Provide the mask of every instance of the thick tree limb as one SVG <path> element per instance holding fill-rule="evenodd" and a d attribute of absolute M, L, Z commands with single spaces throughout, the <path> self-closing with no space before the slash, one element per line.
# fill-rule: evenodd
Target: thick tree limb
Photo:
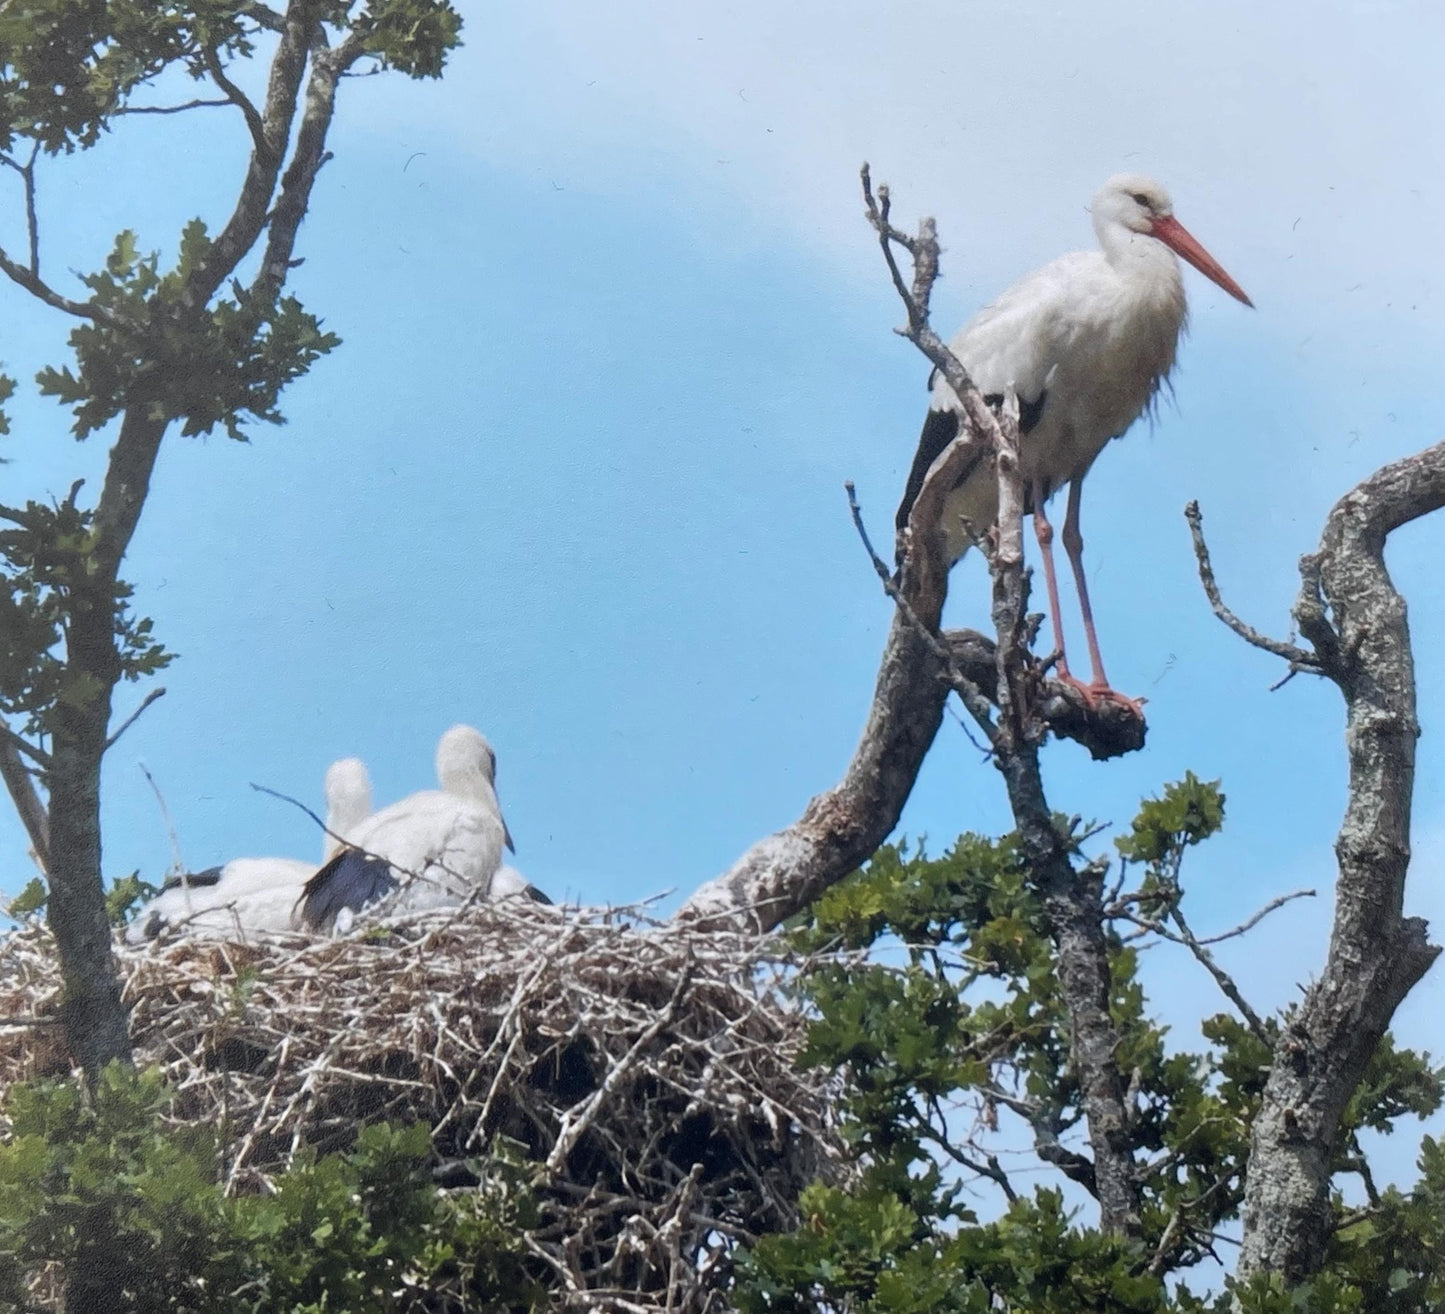
<path fill-rule="evenodd" d="M 1255 1124 L 1246 1186 L 1240 1274 L 1277 1273 L 1294 1283 L 1318 1272 L 1331 1228 L 1330 1171 L 1341 1115 L 1399 1005 L 1435 961 L 1441 949 L 1428 941 L 1425 921 L 1403 916 L 1417 734 L 1415 677 L 1405 606 L 1386 569 L 1383 552 L 1391 531 L 1445 506 L 1445 442 L 1378 470 L 1338 502 L 1328 516 L 1318 551 L 1300 561 L 1301 589 L 1294 613 L 1301 632 L 1314 646 L 1321 668 L 1345 696 L 1349 797 L 1335 847 L 1338 869 L 1334 924 L 1325 968 L 1281 1036 Z"/>
<path fill-rule="evenodd" d="M 43 873 L 50 871 L 49 833 L 47 810 L 36 789 L 32 777 L 21 756 L 21 750 L 30 746 L 0 721 L 0 775 L 24 825 L 34 858 Z"/>
<path fill-rule="evenodd" d="M 349 40 L 334 50 L 318 50 L 313 58 L 311 75 L 307 84 L 304 107 L 293 153 L 270 219 L 266 251 L 251 291 L 268 302 L 277 296 L 290 269 L 297 233 L 308 207 L 316 177 L 329 156 L 324 146 L 334 113 L 337 84 L 341 74 L 360 54 L 360 45 Z"/>
<path fill-rule="evenodd" d="M 1117 1058 L 1119 1037 L 1110 1015 L 1111 977 L 1103 913 L 1103 871 L 1097 868 L 1074 869 L 1069 839 L 1058 830 L 1043 787 L 1038 751 L 1046 730 L 1037 710 L 1036 672 L 1026 644 L 1028 582 L 1023 553 L 1024 491 L 1018 456 L 1017 398 L 1010 392 L 1006 398 L 997 447 L 999 491 L 998 539 L 991 561 L 1000 712 L 994 760 L 1003 777 L 1030 880 L 1042 897 L 1057 955 L 1056 973 L 1070 1020 L 1070 1065 L 1077 1080 L 1093 1153 L 1093 1191 L 1100 1205 L 1100 1226 L 1104 1231 L 1135 1235 L 1140 1229 L 1139 1185 L 1129 1133 L 1125 1086 Z"/>
<path fill-rule="evenodd" d="M 255 244 L 263 231 L 284 158 L 309 57 L 317 32 L 318 15 L 322 7 L 317 0 L 292 0 L 282 21 L 280 39 L 272 59 L 266 94 L 260 114 L 259 135 L 253 122 L 253 146 L 245 179 L 232 213 L 203 262 L 194 272 L 186 290 L 187 302 L 194 308 L 204 307 Z"/>

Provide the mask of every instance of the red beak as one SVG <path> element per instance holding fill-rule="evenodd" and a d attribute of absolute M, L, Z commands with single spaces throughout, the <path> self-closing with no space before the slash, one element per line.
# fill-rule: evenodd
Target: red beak
<path fill-rule="evenodd" d="M 1253 303 L 1240 286 L 1236 283 L 1202 246 L 1174 217 L 1170 215 L 1154 219 L 1151 234 L 1230 295 L 1253 309 Z"/>

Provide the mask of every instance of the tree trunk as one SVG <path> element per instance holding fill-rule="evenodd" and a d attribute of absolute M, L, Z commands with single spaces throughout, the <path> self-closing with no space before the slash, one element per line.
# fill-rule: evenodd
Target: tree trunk
<path fill-rule="evenodd" d="M 83 645 L 102 657 L 101 644 L 108 650 L 110 668 L 118 666 L 107 616 L 98 617 L 100 624 L 82 624 L 78 615 L 71 634 L 71 669 L 82 683 L 88 677 L 100 686 L 87 697 L 58 705 L 53 716 L 52 762 L 47 774 L 50 825 L 49 924 L 56 940 L 64 983 L 62 1015 L 71 1056 L 92 1082 L 103 1065 L 115 1059 L 130 1062 L 127 1017 L 121 998 L 104 895 L 100 819 L 100 770 L 106 739 L 114 681 L 77 662 L 75 649 Z M 103 630 L 84 637 L 76 644 L 79 630 Z"/>

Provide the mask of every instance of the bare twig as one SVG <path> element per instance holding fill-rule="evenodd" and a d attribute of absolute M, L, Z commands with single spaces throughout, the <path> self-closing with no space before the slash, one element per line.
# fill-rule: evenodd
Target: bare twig
<path fill-rule="evenodd" d="M 41 145 L 37 139 L 33 144 L 29 159 L 24 166 L 8 155 L 0 154 L 0 162 L 17 172 L 23 180 L 29 251 L 29 267 L 31 274 L 39 278 L 39 242 L 35 179 L 35 167 Z"/>
<path fill-rule="evenodd" d="M 1183 512 L 1190 528 L 1200 581 L 1214 613 L 1228 628 L 1251 645 L 1284 659 L 1291 664 L 1292 673 L 1301 671 L 1320 673 L 1320 657 L 1293 644 L 1266 636 L 1244 622 L 1225 604 L 1217 584 L 1202 526 L 1202 514 L 1197 500 L 1191 500 Z"/>
<path fill-rule="evenodd" d="M 231 107 L 237 103 L 228 97 L 221 99 L 194 99 L 179 104 L 162 106 L 142 105 L 127 105 L 121 107 L 115 112 L 119 115 L 167 115 L 181 113 L 198 108 L 213 107 Z"/>
<path fill-rule="evenodd" d="M 856 496 L 855 486 L 850 479 L 845 485 L 853 523 L 885 591 L 893 600 L 904 617 L 919 633 L 942 664 L 950 685 L 958 695 L 990 744 L 995 734 L 990 701 L 981 688 L 964 673 L 955 660 L 953 652 L 940 635 L 922 622 L 871 543 Z"/>
<path fill-rule="evenodd" d="M 1217 1179 L 1194 1199 L 1181 1200 L 1172 1212 L 1154 1255 L 1146 1271 L 1152 1276 L 1161 1278 L 1168 1268 L 1175 1242 L 1184 1223 L 1184 1216 L 1188 1211 L 1199 1208 L 1232 1179 L 1232 1174 L 1227 1174 Z"/>
<path fill-rule="evenodd" d="M 165 687 L 158 687 L 148 692 L 140 704 L 130 716 L 126 718 L 114 732 L 110 734 L 105 743 L 105 751 L 109 750 L 120 738 L 141 716 L 151 705 L 165 695 L 167 691 Z"/>
<path fill-rule="evenodd" d="M 1273 1047 L 1275 1036 L 1245 999 L 1234 981 L 1218 964 L 1212 955 L 1194 935 L 1187 924 L 1176 902 L 1170 910 L 1170 916 L 1178 930 L 1183 943 L 1212 976 L 1225 996 L 1233 1003 L 1257 1038 L 1268 1047 Z"/>
<path fill-rule="evenodd" d="M 1276 897 L 1267 903 L 1243 922 L 1228 930 L 1208 937 L 1200 937 L 1197 942 L 1201 945 L 1209 945 L 1219 943 L 1245 934 L 1270 914 L 1292 901 L 1303 898 L 1314 898 L 1318 893 L 1313 889 L 1302 888 Z"/>
<path fill-rule="evenodd" d="M 176 829 L 165 798 L 153 776 L 144 762 L 139 762 L 138 766 L 150 787 L 156 800 L 168 837 L 172 852 L 173 872 L 184 873 L 185 867 Z"/>
<path fill-rule="evenodd" d="M 998 438 L 998 422 L 961 362 L 932 328 L 928 318 L 931 292 L 938 275 L 940 253 L 935 221 L 931 218 L 922 218 L 916 238 L 891 225 L 891 198 L 887 188 L 881 186 L 875 199 L 868 164 L 860 169 L 867 217 L 877 233 L 895 288 L 905 306 L 909 324 L 898 332 L 914 343 L 938 370 L 958 398 L 969 429 L 996 449 Z M 914 276 L 911 287 L 903 278 L 891 249 L 895 243 L 908 251 L 914 262 Z"/>

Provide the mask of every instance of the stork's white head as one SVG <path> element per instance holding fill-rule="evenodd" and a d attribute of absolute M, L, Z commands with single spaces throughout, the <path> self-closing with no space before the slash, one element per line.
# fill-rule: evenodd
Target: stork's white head
<path fill-rule="evenodd" d="M 446 731 L 439 741 L 436 758 L 437 779 L 444 790 L 467 797 L 494 795 L 496 768 L 495 753 L 487 739 L 475 728 L 460 723 Z"/>
<path fill-rule="evenodd" d="M 1147 176 L 1127 173 L 1112 176 L 1095 196 L 1091 204 L 1093 223 L 1101 245 L 1111 261 L 1117 262 L 1132 255 L 1147 257 L 1148 247 L 1139 247 L 1136 236 L 1153 238 L 1182 258 L 1232 296 L 1246 305 L 1253 304 L 1241 288 L 1174 216 L 1172 201 L 1166 189 Z"/>
<path fill-rule="evenodd" d="M 372 812 L 372 788 L 367 769 L 360 758 L 350 757 L 335 761 L 326 771 L 325 790 L 328 808 L 327 825 L 328 834 L 323 845 L 323 861 L 328 860 L 335 852 L 340 843 L 334 836 L 344 836 Z"/>
<path fill-rule="evenodd" d="M 1105 226 L 1115 225 L 1136 233 L 1152 235 L 1155 223 L 1161 217 L 1171 217 L 1173 213 L 1172 201 L 1167 191 L 1158 183 L 1144 175 L 1121 173 L 1110 178 L 1094 197 L 1090 207 L 1096 229 L 1102 239 Z"/>

